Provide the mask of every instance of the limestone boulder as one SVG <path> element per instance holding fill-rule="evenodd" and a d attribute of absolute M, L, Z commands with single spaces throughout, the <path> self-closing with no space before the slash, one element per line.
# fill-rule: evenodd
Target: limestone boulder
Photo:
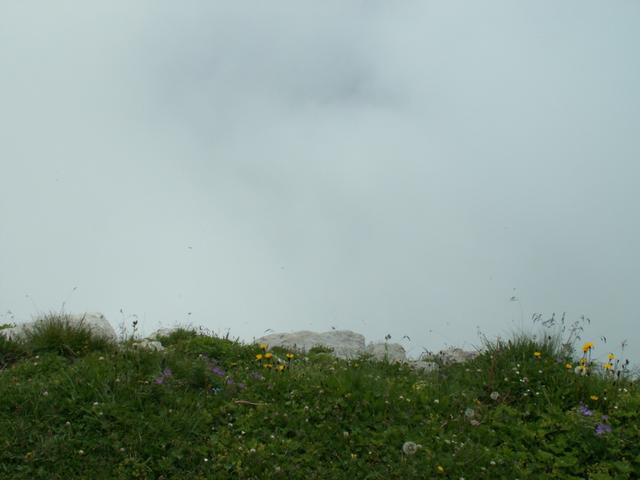
<path fill-rule="evenodd" d="M 294 348 L 307 352 L 315 346 L 319 346 L 331 348 L 334 356 L 344 359 L 355 358 L 365 352 L 365 339 L 363 335 L 347 330 L 334 330 L 327 332 L 321 333 L 309 331 L 300 331 L 288 333 L 275 333 L 257 339 L 255 343 L 265 343 L 270 347 L 277 347 Z"/>
<path fill-rule="evenodd" d="M 135 349 L 141 349 L 157 351 L 161 351 L 165 350 L 164 346 L 158 341 L 147 339 L 141 339 L 143 340 L 136 341 L 132 343 L 131 347 Z"/>
<path fill-rule="evenodd" d="M 443 364 L 462 363 L 474 359 L 478 355 L 478 351 L 467 351 L 457 347 L 449 347 L 449 348 L 442 350 L 435 354 L 429 354 L 423 355 L 422 360 L 432 361 L 437 360 L 441 361 Z"/>
<path fill-rule="evenodd" d="M 404 362 L 406 359 L 406 352 L 403 346 L 397 343 L 376 342 L 378 343 L 370 343 L 366 348 L 366 353 L 370 354 L 377 360 L 384 360 L 386 359 L 390 362 Z"/>
<path fill-rule="evenodd" d="M 406 363 L 412 368 L 417 371 L 427 372 L 431 372 L 439 369 L 438 363 L 422 360 L 410 360 Z"/>
<path fill-rule="evenodd" d="M 67 322 L 71 325 L 83 325 L 88 327 L 96 335 L 115 342 L 118 338 L 114 329 L 103 314 L 98 312 L 87 312 L 79 314 L 66 314 L 55 317 Z M 31 329 L 38 324 L 47 321 L 47 317 L 33 321 L 21 324 L 11 328 L 0 330 L 0 334 L 2 334 L 6 337 L 12 339 L 18 339 L 24 336 L 27 330 Z"/>

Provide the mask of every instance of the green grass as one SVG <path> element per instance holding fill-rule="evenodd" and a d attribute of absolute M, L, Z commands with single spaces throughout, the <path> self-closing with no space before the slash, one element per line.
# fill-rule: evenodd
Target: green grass
<path fill-rule="evenodd" d="M 543 341 L 521 334 L 508 341 L 487 342 L 480 356 L 468 363 L 449 365 L 430 373 L 419 373 L 404 365 L 374 361 L 366 357 L 351 361 L 337 360 L 321 349 L 286 360 L 287 349 L 272 349 L 273 358 L 257 360 L 256 355 L 266 353 L 258 347 L 183 329 L 161 339 L 165 352 L 138 351 L 93 338 L 89 332 L 69 326 L 63 317 L 53 316 L 19 342 L 0 339 L 0 479 L 419 479 L 437 478 L 458 479 L 633 479 L 640 473 L 640 390 L 618 362 L 610 373 L 589 360 L 590 350 L 585 356 L 589 374 L 577 375 L 574 370 L 583 351 L 574 354 L 563 347 L 559 337 L 543 337 Z M 405 441 L 421 445 L 412 455 L 402 452 Z"/>

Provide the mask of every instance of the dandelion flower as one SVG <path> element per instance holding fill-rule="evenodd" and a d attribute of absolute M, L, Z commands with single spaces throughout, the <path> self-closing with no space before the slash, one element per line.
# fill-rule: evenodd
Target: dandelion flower
<path fill-rule="evenodd" d="M 269 346 L 265 343 L 261 343 L 260 342 L 259 347 L 262 350 L 266 350 L 268 347 Z"/>
<path fill-rule="evenodd" d="M 586 353 L 592 349 L 594 348 L 594 344 L 591 342 L 587 342 L 583 345 L 582 350 L 585 354 Z"/>
<path fill-rule="evenodd" d="M 596 401 L 600 398 L 596 395 L 591 395 L 590 398 L 591 400 Z"/>
<path fill-rule="evenodd" d="M 534 352 L 534 357 L 538 358 L 539 359 L 541 357 L 542 353 L 538 351 Z"/>
<path fill-rule="evenodd" d="M 263 356 L 262 354 L 256 354 L 256 359 L 258 360 L 262 360 Z"/>
<path fill-rule="evenodd" d="M 612 370 L 613 368 L 613 364 L 609 362 L 602 365 L 605 370 Z"/>
<path fill-rule="evenodd" d="M 403 444 L 402 449 L 403 453 L 406 455 L 412 455 L 416 453 L 419 448 L 421 448 L 421 446 L 416 444 L 416 443 L 409 441 L 408 441 Z"/>
<path fill-rule="evenodd" d="M 608 356 L 608 360 L 612 360 L 615 359 L 615 355 L 613 353 L 609 353 Z"/>
<path fill-rule="evenodd" d="M 573 365 L 570 363 L 566 363 L 565 366 L 566 369 L 569 370 L 573 368 Z"/>
<path fill-rule="evenodd" d="M 286 356 L 287 359 L 290 360 L 294 359 L 295 355 L 292 353 L 287 353 Z"/>
<path fill-rule="evenodd" d="M 273 356 L 274 355 L 270 352 L 268 352 L 264 354 L 264 358 L 267 359 L 271 359 Z"/>

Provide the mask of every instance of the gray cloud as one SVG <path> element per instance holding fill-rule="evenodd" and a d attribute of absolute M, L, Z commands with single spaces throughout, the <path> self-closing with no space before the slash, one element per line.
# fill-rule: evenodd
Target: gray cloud
<path fill-rule="evenodd" d="M 636 23 L 640 9 L 633 1 L 604 6 L 599 2 L 401 2 L 196 2 L 112 2 L 100 5 L 69 1 L 57 5 L 26 3 L 0 6 L 0 56 L 5 73 L 0 78 L 0 219 L 0 306 L 26 321 L 35 309 L 27 295 L 43 310 L 57 308 L 76 285 L 66 308 L 101 310 L 115 323 L 121 320 L 120 310 L 141 316 L 143 329 L 188 320 L 249 339 L 269 328 L 276 330 L 350 328 L 374 338 L 411 336 L 411 354 L 449 344 L 478 344 L 476 326 L 490 335 L 504 334 L 535 312 L 566 312 L 571 320 L 585 314 L 593 320 L 588 336 L 608 335 L 609 348 L 626 338 L 636 359 L 640 350 L 633 299 L 639 288 L 636 241 L 639 231 L 637 114 L 640 110 L 640 66 L 632 47 L 639 42 Z"/>

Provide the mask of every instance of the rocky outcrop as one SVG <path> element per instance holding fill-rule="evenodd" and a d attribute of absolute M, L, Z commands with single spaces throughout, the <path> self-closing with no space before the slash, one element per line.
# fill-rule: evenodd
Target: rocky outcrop
<path fill-rule="evenodd" d="M 365 339 L 363 335 L 347 330 L 337 330 L 321 333 L 309 331 L 300 331 L 289 333 L 275 333 L 259 338 L 255 343 L 265 343 L 270 347 L 277 347 L 294 348 L 307 353 L 311 348 L 318 346 L 331 348 L 335 357 L 346 359 L 358 357 L 365 351 Z"/>
<path fill-rule="evenodd" d="M 113 341 L 117 341 L 117 335 L 114 329 L 102 313 L 96 312 L 88 312 L 80 314 L 66 314 L 53 317 L 54 318 L 67 322 L 71 325 L 83 325 L 88 327 L 94 334 Z M 49 320 L 49 316 L 30 322 L 24 323 L 11 328 L 0 330 L 0 334 L 10 339 L 17 339 L 24 336 L 26 332 L 41 323 Z"/>
<path fill-rule="evenodd" d="M 444 364 L 461 363 L 474 359 L 478 355 L 478 351 L 468 351 L 455 347 L 449 347 L 449 348 L 442 350 L 435 354 L 431 353 L 424 354 L 421 356 L 421 360 L 432 361 L 439 361 Z"/>
<path fill-rule="evenodd" d="M 406 353 L 404 348 L 399 343 L 392 343 L 379 342 L 375 343 L 370 343 L 366 348 L 366 353 L 370 354 L 377 360 L 387 360 L 390 362 L 404 362 L 406 359 Z"/>

